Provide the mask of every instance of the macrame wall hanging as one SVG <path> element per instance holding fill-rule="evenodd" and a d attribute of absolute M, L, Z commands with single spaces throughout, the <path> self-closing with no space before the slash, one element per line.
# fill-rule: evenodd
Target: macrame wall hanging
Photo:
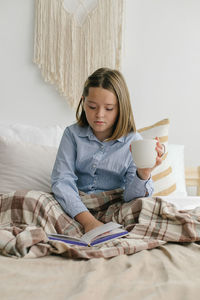
<path fill-rule="evenodd" d="M 39 67 L 45 81 L 52 83 L 67 100 L 72 107 L 76 107 L 80 99 L 84 83 L 87 77 L 99 67 L 107 67 L 120 69 L 121 59 L 122 40 L 124 5 L 124 0 L 35 0 L 35 28 L 34 51 L 34 61 Z"/>

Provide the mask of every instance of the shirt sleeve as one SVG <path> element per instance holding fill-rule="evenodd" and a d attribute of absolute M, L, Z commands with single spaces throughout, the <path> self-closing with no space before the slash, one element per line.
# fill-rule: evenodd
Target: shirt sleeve
<path fill-rule="evenodd" d="M 128 202 L 136 198 L 148 196 L 152 196 L 154 190 L 153 186 L 153 182 L 151 177 L 147 180 L 143 180 L 141 179 L 137 176 L 136 167 L 133 162 L 132 162 L 127 172 L 125 180 L 124 200 L 126 202 Z"/>
<path fill-rule="evenodd" d="M 76 183 L 78 179 L 75 173 L 76 151 L 76 144 L 74 139 L 68 128 L 66 128 L 62 137 L 58 151 L 51 178 L 52 182 L 52 191 L 56 200 L 57 200 L 65 212 L 73 218 L 80 213 L 88 210 L 81 200 L 78 189 Z"/>

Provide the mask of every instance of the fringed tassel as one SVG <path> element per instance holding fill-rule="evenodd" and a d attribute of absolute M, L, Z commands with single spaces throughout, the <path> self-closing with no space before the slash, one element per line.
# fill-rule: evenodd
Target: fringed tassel
<path fill-rule="evenodd" d="M 35 26 L 34 49 L 34 62 L 39 66 L 44 80 L 56 85 L 60 93 L 68 100 L 70 105 L 75 108 L 80 100 L 84 82 L 88 76 L 99 67 L 108 67 L 116 69 L 120 69 L 121 65 L 122 37 L 124 0 L 99 0 L 97 6 L 93 11 L 89 13 L 84 23 L 80 27 L 73 15 L 67 12 L 63 5 L 63 0 L 35 0 Z"/>

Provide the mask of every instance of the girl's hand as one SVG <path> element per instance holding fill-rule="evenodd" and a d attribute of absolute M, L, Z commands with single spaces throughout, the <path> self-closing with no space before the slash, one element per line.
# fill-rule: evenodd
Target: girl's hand
<path fill-rule="evenodd" d="M 165 153 L 165 146 L 159 142 L 159 138 L 158 137 L 154 138 L 157 140 L 156 148 L 157 154 L 156 163 L 154 167 L 153 166 L 153 170 L 154 168 L 162 163 L 162 158 Z"/>
<path fill-rule="evenodd" d="M 101 222 L 97 220 L 94 220 L 94 221 L 85 225 L 84 228 L 85 233 L 91 230 L 104 224 L 104 223 Z"/>
<path fill-rule="evenodd" d="M 84 230 L 85 233 L 95 228 L 104 224 L 105 223 L 103 223 L 99 221 L 88 211 L 83 211 L 85 212 L 82 212 L 75 216 L 75 220 L 77 221 L 83 226 Z"/>
<path fill-rule="evenodd" d="M 159 141 L 158 137 L 156 137 L 157 142 L 156 144 L 156 148 L 157 154 L 156 161 L 155 165 L 151 168 L 137 169 L 137 173 L 140 178 L 144 180 L 148 180 L 150 177 L 151 173 L 154 169 L 155 168 L 162 163 L 162 156 L 163 156 L 165 152 L 165 148 L 164 145 L 162 145 Z"/>

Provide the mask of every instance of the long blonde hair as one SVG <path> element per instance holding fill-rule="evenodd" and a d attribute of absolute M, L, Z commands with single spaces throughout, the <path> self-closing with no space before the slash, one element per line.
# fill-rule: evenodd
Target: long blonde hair
<path fill-rule="evenodd" d="M 76 115 L 77 123 L 83 127 L 88 125 L 88 123 L 83 106 L 84 99 L 88 96 L 90 87 L 100 87 L 109 90 L 115 94 L 119 105 L 119 111 L 112 135 L 108 140 L 114 140 L 126 135 L 130 132 L 135 132 L 136 130 L 134 119 L 130 102 L 130 98 L 128 89 L 127 85 L 123 76 L 119 71 L 107 68 L 100 68 L 90 75 L 86 81 L 84 85 L 83 93 L 77 108 Z"/>

